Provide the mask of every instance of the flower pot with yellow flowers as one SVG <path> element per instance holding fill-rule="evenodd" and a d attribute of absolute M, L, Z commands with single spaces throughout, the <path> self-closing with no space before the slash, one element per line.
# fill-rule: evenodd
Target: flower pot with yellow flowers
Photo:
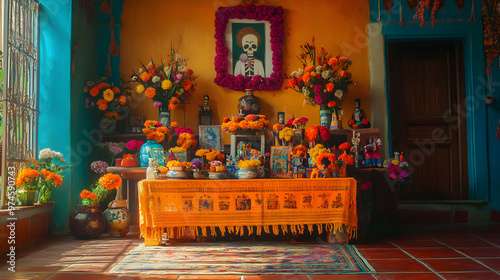
<path fill-rule="evenodd" d="M 258 160 L 242 160 L 238 161 L 238 169 L 236 172 L 236 177 L 239 179 L 254 179 L 258 177 L 259 175 L 259 171 L 258 169 L 261 164 L 262 163 Z"/>
<path fill-rule="evenodd" d="M 154 120 L 147 120 L 144 124 L 143 132 L 147 135 L 147 142 L 142 145 L 140 151 L 140 159 L 141 167 L 148 167 L 149 163 L 149 158 L 153 158 L 153 159 L 159 166 L 164 165 L 164 151 L 163 146 L 159 143 L 167 139 L 170 141 L 172 137 L 170 133 L 168 128 L 162 125 L 163 124 Z"/>

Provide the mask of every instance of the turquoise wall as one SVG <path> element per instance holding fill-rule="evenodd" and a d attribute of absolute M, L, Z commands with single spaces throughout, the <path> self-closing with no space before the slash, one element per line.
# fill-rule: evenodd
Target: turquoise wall
<path fill-rule="evenodd" d="M 71 43 L 72 49 L 72 65 L 75 73 L 71 76 L 71 145 L 73 153 L 72 186 L 71 191 L 70 209 L 72 213 L 77 205 L 81 204 L 80 192 L 84 189 L 90 189 L 90 185 L 88 173 L 90 164 L 89 159 L 92 147 L 98 143 L 100 136 L 97 128 L 98 120 L 97 114 L 90 113 L 86 106 L 86 94 L 83 89 L 88 80 L 96 80 L 96 56 L 97 52 L 96 41 L 96 22 L 94 18 L 89 24 L 87 16 L 81 7 L 79 0 L 73 0 L 72 35 Z"/>
<path fill-rule="evenodd" d="M 87 81 L 95 79 L 96 75 L 96 50 L 95 21 L 89 24 L 86 16 L 82 10 L 79 0 L 67 1 L 42 0 L 40 11 L 40 106 L 39 129 L 39 149 L 50 148 L 63 153 L 65 159 L 72 167 L 64 172 L 64 184 L 52 193 L 51 200 L 56 202 L 52 219 L 52 231 L 57 232 L 68 230 L 68 218 L 81 201 L 79 194 L 83 188 L 88 188 L 88 162 L 91 146 L 97 144 L 97 118 L 88 113 L 85 107 L 85 95 L 82 89 Z"/>
<path fill-rule="evenodd" d="M 445 1 L 444 7 L 439 10 L 437 16 L 438 21 L 445 20 L 433 26 L 429 25 L 419 26 L 419 24 L 399 24 L 401 14 L 405 22 L 414 21 L 413 16 L 416 11 L 410 11 L 406 5 L 406 1 L 402 1 L 403 5 L 400 13 L 399 1 L 394 1 L 392 12 L 380 11 L 380 20 L 382 24 L 382 34 L 386 42 L 390 40 L 434 39 L 438 40 L 445 39 L 458 39 L 463 41 L 464 53 L 465 78 L 467 105 L 468 164 L 469 170 L 469 199 L 487 200 L 493 206 L 500 206 L 499 174 L 500 164 L 491 155 L 500 155 L 498 141 L 495 136 L 500 113 L 498 109 L 498 105 L 486 107 L 485 100 L 486 87 L 484 82 L 486 78 L 483 48 L 483 38 L 481 14 L 482 2 L 475 0 L 474 15 L 471 14 L 473 4 L 467 0 L 462 10 L 458 10 L 454 1 Z M 377 0 L 370 0 L 370 20 L 375 23 L 379 17 L 378 5 Z M 492 76 L 498 78 L 500 73 L 497 66 Z M 428 10 L 425 14 L 426 22 L 430 22 Z M 495 63 L 498 65 L 498 58 Z"/>
<path fill-rule="evenodd" d="M 40 0 L 40 68 L 39 137 L 38 145 L 39 149 L 48 148 L 62 153 L 69 164 L 73 164 L 73 156 L 71 146 L 71 90 L 70 85 L 71 75 L 70 71 L 71 39 L 71 25 L 72 5 L 71 1 Z M 73 177 L 73 167 L 62 173 L 64 181 L 63 185 L 54 190 L 51 196 L 51 200 L 56 202 L 53 213 L 52 226 L 52 231 L 64 231 L 67 227 L 67 220 L 70 209 L 71 192 Z"/>

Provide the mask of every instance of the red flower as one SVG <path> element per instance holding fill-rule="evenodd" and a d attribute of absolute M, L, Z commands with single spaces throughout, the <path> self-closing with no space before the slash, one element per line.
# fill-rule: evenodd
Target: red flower
<path fill-rule="evenodd" d="M 368 121 L 365 117 L 364 119 L 363 117 L 362 122 L 364 125 L 368 125 Z"/>
<path fill-rule="evenodd" d="M 350 127 L 351 126 L 355 124 L 355 120 L 351 119 L 349 122 Z"/>
<path fill-rule="evenodd" d="M 372 182 L 370 181 L 366 181 L 362 183 L 360 187 L 361 190 L 366 190 L 371 187 L 372 187 Z"/>
<path fill-rule="evenodd" d="M 322 126 L 320 126 L 319 129 L 322 141 L 327 141 L 329 139 L 330 135 L 330 131 L 326 128 Z"/>

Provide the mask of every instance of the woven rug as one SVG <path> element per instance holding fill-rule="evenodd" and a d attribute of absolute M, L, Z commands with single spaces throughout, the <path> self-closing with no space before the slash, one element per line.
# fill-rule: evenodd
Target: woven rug
<path fill-rule="evenodd" d="M 335 274 L 368 273 L 375 271 L 354 246 L 342 244 L 254 243 L 233 242 L 227 243 L 186 243 L 164 246 L 146 246 L 142 244 L 132 250 L 120 261 L 110 269 L 109 273 L 134 274 Z"/>

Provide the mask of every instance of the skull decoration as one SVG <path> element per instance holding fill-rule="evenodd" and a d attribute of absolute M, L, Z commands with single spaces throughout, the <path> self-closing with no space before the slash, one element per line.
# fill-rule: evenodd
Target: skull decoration
<path fill-rule="evenodd" d="M 243 50 L 247 53 L 247 57 L 252 57 L 254 56 L 254 52 L 256 52 L 258 48 L 258 40 L 256 36 L 252 34 L 246 34 L 242 39 Z"/>

